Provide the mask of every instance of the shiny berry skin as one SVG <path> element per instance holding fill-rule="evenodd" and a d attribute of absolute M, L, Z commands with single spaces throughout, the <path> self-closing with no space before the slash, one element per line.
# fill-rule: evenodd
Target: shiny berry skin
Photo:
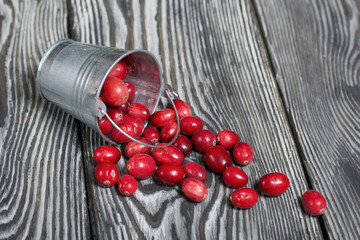
<path fill-rule="evenodd" d="M 130 122 L 134 124 L 136 128 L 136 135 L 137 137 L 142 135 L 142 134 L 144 130 L 144 125 L 143 121 L 141 121 L 138 117 L 130 116 L 129 114 L 125 114 L 123 117 L 122 123 L 123 122 Z"/>
<path fill-rule="evenodd" d="M 236 144 L 233 149 L 233 157 L 235 162 L 240 165 L 245 166 L 249 164 L 253 159 L 253 151 L 250 145 L 244 142 L 240 142 Z"/>
<path fill-rule="evenodd" d="M 180 150 L 175 147 L 171 145 L 166 147 L 160 148 L 154 148 L 152 152 L 152 156 L 157 164 L 159 165 L 166 164 L 170 164 L 177 165 L 181 166 L 182 165 L 184 161 L 184 157 Z M 163 145 L 166 143 L 161 143 L 157 145 Z"/>
<path fill-rule="evenodd" d="M 131 141 L 131 140 L 115 128 L 114 128 L 110 131 L 109 135 L 112 140 L 118 143 L 125 143 Z M 120 128 L 130 136 L 134 138 L 136 135 L 136 133 L 137 129 L 133 123 L 129 122 L 122 122 L 118 124 L 119 129 Z"/>
<path fill-rule="evenodd" d="M 108 108 L 107 111 L 107 113 L 112 120 L 113 122 L 114 120 L 115 124 L 119 124 L 122 121 L 124 114 L 119 108 Z"/>
<path fill-rule="evenodd" d="M 223 130 L 218 133 L 216 137 L 217 143 L 217 144 L 226 148 L 227 149 L 232 149 L 239 140 L 239 136 L 234 132 L 229 130 Z"/>
<path fill-rule="evenodd" d="M 133 176 L 129 175 L 123 175 L 119 180 L 118 185 L 118 189 L 122 195 L 126 196 L 130 196 L 134 194 L 138 188 L 138 184 L 136 180 Z"/>
<path fill-rule="evenodd" d="M 192 116 L 192 111 L 188 104 L 185 102 L 179 99 L 176 99 L 172 101 L 174 102 L 174 103 L 180 119 L 184 117 L 187 117 Z M 171 103 L 170 107 L 173 109 L 174 109 Z"/>
<path fill-rule="evenodd" d="M 129 112 L 130 104 L 131 103 L 127 102 L 118 107 L 119 111 L 120 110 L 125 114 L 127 114 Z"/>
<path fill-rule="evenodd" d="M 191 136 L 192 135 L 197 131 L 202 129 L 203 127 L 203 123 L 201 119 L 196 117 L 185 117 L 180 120 L 180 124 L 181 132 L 182 133 L 185 135 Z"/>
<path fill-rule="evenodd" d="M 126 85 L 121 79 L 114 77 L 108 77 L 105 81 L 101 90 L 101 91 L 100 95 L 104 103 L 110 106 L 114 107 L 118 107 L 127 102 L 129 96 L 128 89 Z"/>
<path fill-rule="evenodd" d="M 150 119 L 149 120 L 150 124 L 158 128 L 161 128 L 168 124 L 170 122 L 175 122 L 176 120 L 176 116 L 174 110 L 170 109 L 163 109 L 161 110 L 160 110 L 151 115 Z"/>
<path fill-rule="evenodd" d="M 168 164 L 164 164 L 160 166 L 159 166 L 156 171 L 157 181 L 162 184 L 165 185 L 171 186 L 180 184 L 181 182 L 184 178 L 184 171 L 181 166 Z"/>
<path fill-rule="evenodd" d="M 303 194 L 302 199 L 303 206 L 307 213 L 313 216 L 319 216 L 325 213 L 327 207 L 327 203 L 325 198 L 324 198 L 322 194 L 314 190 L 308 190 Z"/>
<path fill-rule="evenodd" d="M 110 162 L 115 163 L 119 161 L 121 157 L 121 153 L 120 150 L 113 146 L 107 145 L 102 145 L 95 149 L 94 154 L 93 152 L 93 157 L 95 164 L 98 164 L 104 162 Z"/>
<path fill-rule="evenodd" d="M 193 149 L 192 146 L 191 140 L 184 136 L 178 136 L 177 138 L 172 145 L 179 149 L 183 154 L 183 155 L 187 155 L 191 153 Z"/>
<path fill-rule="evenodd" d="M 151 147 L 148 147 L 144 145 L 137 143 L 134 141 L 130 141 L 125 147 L 125 155 L 130 158 L 135 155 L 138 154 L 146 154 L 150 153 L 151 149 Z M 151 144 L 150 140 L 143 138 L 139 137 L 141 138 L 135 138 L 139 141 L 147 144 Z"/>
<path fill-rule="evenodd" d="M 178 126 L 176 122 L 173 122 L 169 123 L 162 128 L 160 132 L 160 139 L 162 142 L 166 142 L 166 143 L 171 141 L 175 136 Z"/>
<path fill-rule="evenodd" d="M 248 183 L 248 177 L 246 173 L 238 167 L 230 166 L 223 172 L 223 180 L 226 185 L 230 187 L 238 188 L 243 187 Z"/>
<path fill-rule="evenodd" d="M 200 130 L 196 132 L 193 135 L 191 140 L 194 148 L 199 152 L 204 152 L 209 148 L 216 145 L 216 137 L 214 133 L 208 130 Z"/>
<path fill-rule="evenodd" d="M 188 162 L 190 163 L 185 164 L 184 169 L 184 171 L 186 178 L 195 178 L 203 182 L 205 182 L 207 179 L 207 174 L 205 170 L 202 166 L 197 163 L 193 162 Z"/>
<path fill-rule="evenodd" d="M 119 173 L 117 168 L 115 164 L 114 163 L 106 162 L 104 163 L 102 163 L 98 164 L 95 170 L 95 177 L 99 184 L 100 185 L 105 187 L 109 187 L 115 185 L 117 182 L 119 178 Z"/>
<path fill-rule="evenodd" d="M 213 146 L 209 148 L 208 148 L 205 153 L 204 155 L 205 163 L 211 170 L 217 173 L 222 173 L 227 167 L 231 166 L 232 162 L 230 155 L 223 146 Z"/>
<path fill-rule="evenodd" d="M 124 82 L 128 88 L 129 95 L 128 102 L 132 103 L 134 101 L 136 94 L 136 88 L 134 84 L 128 81 L 124 81 Z"/>
<path fill-rule="evenodd" d="M 252 207 L 257 203 L 258 197 L 256 191 L 250 188 L 239 188 L 235 190 L 230 197 L 230 200 L 235 207 L 243 209 L 247 209 Z"/>
<path fill-rule="evenodd" d="M 156 166 L 154 159 L 150 156 L 146 154 L 137 154 L 132 157 L 129 160 L 126 165 L 127 172 L 135 178 L 138 179 L 145 179 L 150 177 L 155 172 Z"/>
<path fill-rule="evenodd" d="M 110 77 L 117 77 L 121 79 L 122 80 L 126 78 L 128 68 L 125 62 L 120 61 L 112 68 L 108 75 Z"/>
<path fill-rule="evenodd" d="M 144 137 L 148 139 L 154 144 L 158 142 L 160 137 L 159 131 L 153 126 L 149 125 L 144 129 L 143 136 Z"/>
<path fill-rule="evenodd" d="M 273 196 L 278 196 L 282 194 L 286 191 L 290 184 L 290 182 L 287 176 L 286 175 L 282 173 L 274 172 L 275 173 L 270 173 L 263 176 L 259 181 L 259 186 L 262 193 L 266 195 Z"/>
<path fill-rule="evenodd" d="M 181 188 L 185 196 L 190 200 L 194 202 L 200 202 L 206 199 L 208 195 L 208 192 L 206 187 L 203 182 L 197 179 L 193 178 L 186 178 L 182 181 Z"/>
<path fill-rule="evenodd" d="M 130 108 L 128 114 L 131 116 L 137 117 L 141 120 L 143 121 L 147 121 L 149 119 L 150 115 L 150 113 L 147 107 L 142 104 L 138 103 L 132 103 L 130 106 Z"/>
<path fill-rule="evenodd" d="M 100 130 L 103 134 L 107 134 L 112 129 L 112 125 L 110 121 L 105 117 L 104 117 L 100 120 L 98 117 L 97 121 L 98 119 L 98 125 Z"/>

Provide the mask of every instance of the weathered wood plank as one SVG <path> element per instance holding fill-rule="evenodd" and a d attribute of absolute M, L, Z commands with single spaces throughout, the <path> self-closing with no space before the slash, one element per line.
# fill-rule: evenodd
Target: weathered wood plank
<path fill-rule="evenodd" d="M 256 5 L 264 31 L 279 86 L 281 90 L 288 115 L 291 120 L 308 174 L 313 188 L 323 193 L 328 200 L 328 209 L 323 218 L 330 237 L 336 239 L 360 239 L 360 161 L 360 134 L 359 130 L 360 122 L 360 44 L 359 13 L 360 5 L 359 1 L 340 1 L 336 0 L 326 1 L 278 1 L 256 0 Z"/>
<path fill-rule="evenodd" d="M 232 208 L 228 198 L 232 190 L 224 186 L 219 175 L 211 174 L 206 184 L 209 189 L 209 196 L 203 203 L 195 204 L 190 202 L 176 189 L 157 185 L 151 180 L 139 181 L 139 190 L 134 197 L 124 198 L 117 191 L 116 187 L 106 189 L 98 186 L 94 178 L 94 165 L 91 156 L 94 149 L 104 143 L 96 133 L 86 127 L 82 128 L 86 176 L 88 180 L 89 206 L 93 237 L 103 239 L 116 237 L 121 238 L 172 238 L 243 239 L 309 239 L 322 238 L 318 219 L 307 216 L 302 210 L 299 201 L 300 194 L 308 188 L 297 152 L 277 90 L 276 84 L 270 68 L 252 6 L 249 1 L 211 1 L 205 4 L 198 1 L 133 1 L 105 2 L 72 0 L 72 36 L 81 41 L 114 46 L 122 48 L 147 48 L 161 61 L 166 82 L 170 83 L 180 96 L 192 106 L 193 112 L 204 120 L 207 128 L 216 132 L 222 129 L 232 129 L 239 133 L 242 140 L 249 142 L 254 147 L 255 159 L 251 165 L 243 168 L 250 180 L 248 186 L 255 187 L 260 177 L 268 172 L 279 171 L 286 173 L 291 181 L 291 188 L 283 196 L 275 198 L 260 196 L 258 204 L 250 210 L 244 211 Z M 201 154 L 193 154 L 186 160 L 203 162 Z M 123 170 L 124 159 L 118 165 Z"/>
<path fill-rule="evenodd" d="M 66 1 L 18 1 L 0 1 L 0 131 L 0 239 L 23 239 L 27 238 L 40 239 L 60 238 L 83 239 L 90 236 L 87 208 L 83 167 L 80 141 L 76 122 L 68 115 L 56 107 L 41 99 L 35 88 L 35 80 L 38 64 L 43 54 L 49 46 L 57 40 L 66 37 L 68 32 L 67 19 L 67 8 Z"/>

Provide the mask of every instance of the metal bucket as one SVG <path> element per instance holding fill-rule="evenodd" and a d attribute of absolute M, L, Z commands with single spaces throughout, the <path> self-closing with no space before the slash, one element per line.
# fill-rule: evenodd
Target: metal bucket
<path fill-rule="evenodd" d="M 88 126 L 99 132 L 104 139 L 110 143 L 114 143 L 111 139 L 102 133 L 99 128 L 97 118 L 107 117 L 116 129 L 132 140 L 144 145 L 155 147 L 156 146 L 143 143 L 131 137 L 116 125 L 106 113 L 106 106 L 103 102 L 99 100 L 101 89 L 111 69 L 121 60 L 125 61 L 129 66 L 129 73 L 126 79 L 134 84 L 137 90 L 134 102 L 140 103 L 146 106 L 152 114 L 155 111 L 160 101 L 160 97 L 166 94 L 174 108 L 177 117 L 178 127 L 175 137 L 167 144 L 160 147 L 164 147 L 173 143 L 179 134 L 179 118 L 178 113 L 172 100 L 173 97 L 171 88 L 162 81 L 162 70 L 157 60 L 149 51 L 143 50 L 125 50 L 102 46 L 86 44 L 67 39 L 63 39 L 52 45 L 47 51 L 40 62 L 37 74 L 36 85 L 39 93 L 44 98 L 58 106 Z"/>

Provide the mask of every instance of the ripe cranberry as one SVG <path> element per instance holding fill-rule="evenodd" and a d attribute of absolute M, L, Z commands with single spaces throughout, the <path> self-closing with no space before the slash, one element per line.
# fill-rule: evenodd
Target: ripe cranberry
<path fill-rule="evenodd" d="M 182 165 L 184 161 L 184 157 L 180 150 L 175 147 L 171 145 L 166 147 L 160 148 L 154 148 L 152 152 L 152 156 L 158 165 L 167 164 L 179 165 L 180 166 Z M 165 143 L 161 143 L 157 145 L 165 145 Z"/>
<path fill-rule="evenodd" d="M 192 112 L 191 109 L 187 103 L 179 99 L 178 99 L 173 100 L 173 101 L 178 112 L 179 118 L 187 117 L 192 116 Z M 171 104 L 171 108 L 174 109 L 172 105 Z"/>
<path fill-rule="evenodd" d="M 287 176 L 282 173 L 274 172 L 275 173 L 270 173 L 265 175 L 260 179 L 259 184 L 260 189 L 263 194 L 271 196 L 277 196 L 282 194 L 286 191 L 290 184 L 290 182 Z"/>
<path fill-rule="evenodd" d="M 102 163 L 98 164 L 95 170 L 95 177 L 98 182 L 101 186 L 108 187 L 112 186 L 116 184 L 119 178 L 119 173 L 117 168 L 115 164 L 114 163 L 106 162 L 104 163 Z"/>
<path fill-rule="evenodd" d="M 253 151 L 250 145 L 244 142 L 240 142 L 236 144 L 233 149 L 233 154 L 234 160 L 237 164 L 245 166 L 249 164 L 253 159 Z"/>
<path fill-rule="evenodd" d="M 128 89 L 126 85 L 121 79 L 114 77 L 108 77 L 103 85 L 100 95 L 104 103 L 113 107 L 118 107 L 125 103 L 127 101 L 129 96 Z"/>
<path fill-rule="evenodd" d="M 117 108 L 120 110 L 125 114 L 128 114 L 130 106 L 130 104 L 131 103 L 127 102 L 123 104 L 119 107 Z"/>
<path fill-rule="evenodd" d="M 97 119 L 98 121 L 98 125 L 100 130 L 103 134 L 107 134 L 112 128 L 112 125 L 110 121 L 105 117 L 104 116 L 101 120 Z"/>
<path fill-rule="evenodd" d="M 203 182 L 197 179 L 193 178 L 185 178 L 182 182 L 181 187 L 184 194 L 188 199 L 194 202 L 200 202 L 206 199 L 208 195 L 208 192 L 206 187 Z"/>
<path fill-rule="evenodd" d="M 192 144 L 190 140 L 187 137 L 183 136 L 178 136 L 174 143 L 172 145 L 179 149 L 184 155 L 188 155 L 189 154 L 192 152 Z"/>
<path fill-rule="evenodd" d="M 142 134 L 144 130 L 144 125 L 143 121 L 142 121 L 137 117 L 131 116 L 127 114 L 126 113 L 123 117 L 122 123 L 123 122 L 130 122 L 134 124 L 136 128 L 136 135 L 137 137 L 142 135 Z"/>
<path fill-rule="evenodd" d="M 108 108 L 107 111 L 107 113 L 111 119 L 116 123 L 114 124 L 119 124 L 122 120 L 124 115 L 122 111 L 118 108 Z"/>
<path fill-rule="evenodd" d="M 120 150 L 115 147 L 108 145 L 102 145 L 95 149 L 94 154 L 93 152 L 93 157 L 95 164 L 98 164 L 104 162 L 110 162 L 115 163 L 119 161 L 121 157 L 121 153 Z"/>
<path fill-rule="evenodd" d="M 135 85 L 132 83 L 128 81 L 124 81 L 124 82 L 128 88 L 129 95 L 128 102 L 132 103 L 134 101 L 136 94 L 136 90 L 137 92 Z"/>
<path fill-rule="evenodd" d="M 181 166 L 168 164 L 164 164 L 160 166 L 159 166 L 156 171 L 157 180 L 162 184 L 171 186 L 175 185 L 180 184 L 184 177 L 184 171 Z"/>
<path fill-rule="evenodd" d="M 248 177 L 246 173 L 238 167 L 230 166 L 223 172 L 223 180 L 226 185 L 230 187 L 238 188 L 243 187 L 248 183 Z"/>
<path fill-rule="evenodd" d="M 132 157 L 129 160 L 126 165 L 126 166 L 128 173 L 137 179 L 145 179 L 150 177 L 155 171 L 156 165 L 154 159 L 150 156 L 146 154 L 137 154 Z"/>
<path fill-rule="evenodd" d="M 185 135 L 191 136 L 192 135 L 197 131 L 202 129 L 203 128 L 203 124 L 202 120 L 196 117 L 191 117 L 191 116 L 189 117 L 185 117 L 180 120 L 180 124 L 181 132 Z"/>
<path fill-rule="evenodd" d="M 216 137 L 214 133 L 208 130 L 200 130 L 196 132 L 193 135 L 191 140 L 194 148 L 199 152 L 204 152 L 209 148 L 216 145 Z"/>
<path fill-rule="evenodd" d="M 153 126 L 150 125 L 146 127 L 143 133 L 143 136 L 148 139 L 154 144 L 158 142 L 159 140 L 160 135 L 157 129 Z"/>
<path fill-rule="evenodd" d="M 130 108 L 128 114 L 132 116 L 137 117 L 141 120 L 143 121 L 147 121 L 149 119 L 150 115 L 150 113 L 147 107 L 142 104 L 138 103 L 132 103 L 130 106 Z"/>
<path fill-rule="evenodd" d="M 131 140 L 115 128 L 114 128 L 110 131 L 109 135 L 112 140 L 118 143 L 125 143 L 131 141 Z M 133 138 L 134 136 L 135 138 L 137 129 L 133 123 L 129 122 L 122 122 L 118 124 L 119 128 L 120 128 Z"/>
<path fill-rule="evenodd" d="M 247 209 L 252 207 L 257 203 L 258 197 L 256 191 L 250 188 L 239 188 L 235 190 L 230 197 L 230 200 L 235 207 L 243 209 Z"/>
<path fill-rule="evenodd" d="M 314 190 L 309 190 L 305 192 L 302 197 L 302 202 L 305 209 L 310 215 L 315 216 L 319 216 L 325 213 L 327 205 L 326 199 L 324 198 L 322 194 Z"/>
<path fill-rule="evenodd" d="M 190 163 L 185 164 L 184 168 L 185 176 L 188 178 L 195 178 L 203 182 L 205 182 L 207 179 L 207 174 L 205 170 L 202 166 L 197 163 L 193 162 L 188 162 Z"/>
<path fill-rule="evenodd" d="M 170 122 L 172 122 L 176 121 L 176 115 L 173 109 L 163 109 L 158 111 L 153 114 L 152 115 L 149 120 L 150 124 L 158 128 L 164 127 L 166 125 Z"/>
<path fill-rule="evenodd" d="M 232 161 L 230 156 L 229 154 L 224 147 L 220 146 L 212 146 L 206 150 L 204 157 L 205 161 L 205 164 L 213 171 L 218 173 L 222 173 L 227 167 L 231 166 Z"/>
<path fill-rule="evenodd" d="M 122 80 L 126 78 L 128 68 L 125 62 L 120 61 L 112 68 L 108 75 L 110 77 L 117 77 L 121 79 Z"/>
<path fill-rule="evenodd" d="M 239 139 L 238 135 L 234 132 L 229 130 L 223 130 L 218 133 L 216 137 L 217 141 L 217 144 L 226 148 L 227 149 L 232 149 L 239 140 Z"/>
<path fill-rule="evenodd" d="M 119 180 L 118 185 L 118 189 L 122 195 L 126 196 L 130 196 L 134 194 L 136 191 L 138 187 L 138 185 L 136 180 L 133 176 L 129 175 L 123 175 Z"/>
<path fill-rule="evenodd" d="M 161 129 L 160 134 L 160 140 L 163 142 L 170 142 L 175 136 L 178 126 L 176 122 L 170 122 Z"/>
<path fill-rule="evenodd" d="M 146 154 L 150 153 L 151 149 L 151 147 L 148 147 L 144 145 L 138 143 L 134 141 L 131 141 L 126 145 L 125 150 L 125 155 L 130 158 L 136 154 Z M 148 144 L 151 144 L 150 140 L 149 140 L 145 138 L 137 138 L 138 141 Z"/>

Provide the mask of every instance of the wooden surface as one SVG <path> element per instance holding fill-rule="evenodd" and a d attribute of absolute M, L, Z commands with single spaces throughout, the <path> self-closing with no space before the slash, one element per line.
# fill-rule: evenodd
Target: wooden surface
<path fill-rule="evenodd" d="M 360 239 L 359 214 L 359 157 L 360 153 L 359 112 L 359 2 L 348 1 L 266 1 L 262 0 L 222 1 L 131 1 L 99 1 L 91 0 L 43 1 L 0 1 L 0 180 L 0 239 L 32 238 L 163 239 Z M 232 129 L 254 147 L 255 159 L 249 166 L 241 168 L 249 175 L 249 186 L 258 191 L 257 182 L 261 176 L 269 172 L 279 171 L 289 175 L 291 186 L 285 194 L 279 197 L 266 197 L 260 194 L 258 204 L 250 210 L 234 209 L 228 199 L 233 190 L 224 186 L 220 175 L 209 173 L 207 184 L 209 196 L 204 202 L 196 204 L 188 201 L 178 188 L 159 186 L 151 179 L 139 181 L 139 189 L 133 197 L 123 198 L 115 188 L 101 188 L 95 183 L 92 151 L 104 142 L 99 135 L 51 104 L 41 99 L 35 88 L 35 78 L 38 64 L 45 50 L 58 39 L 67 37 L 83 42 L 129 49 L 142 48 L 150 50 L 161 62 L 165 80 L 192 108 L 194 114 L 204 120 L 205 127 L 215 132 L 225 129 Z M 316 218 L 305 214 L 300 203 L 302 193 L 311 187 L 323 193 L 328 201 L 328 209 L 324 217 Z M 186 161 L 196 161 L 203 165 L 203 154 L 193 153 Z M 123 172 L 126 159 L 122 159 L 118 165 Z"/>

